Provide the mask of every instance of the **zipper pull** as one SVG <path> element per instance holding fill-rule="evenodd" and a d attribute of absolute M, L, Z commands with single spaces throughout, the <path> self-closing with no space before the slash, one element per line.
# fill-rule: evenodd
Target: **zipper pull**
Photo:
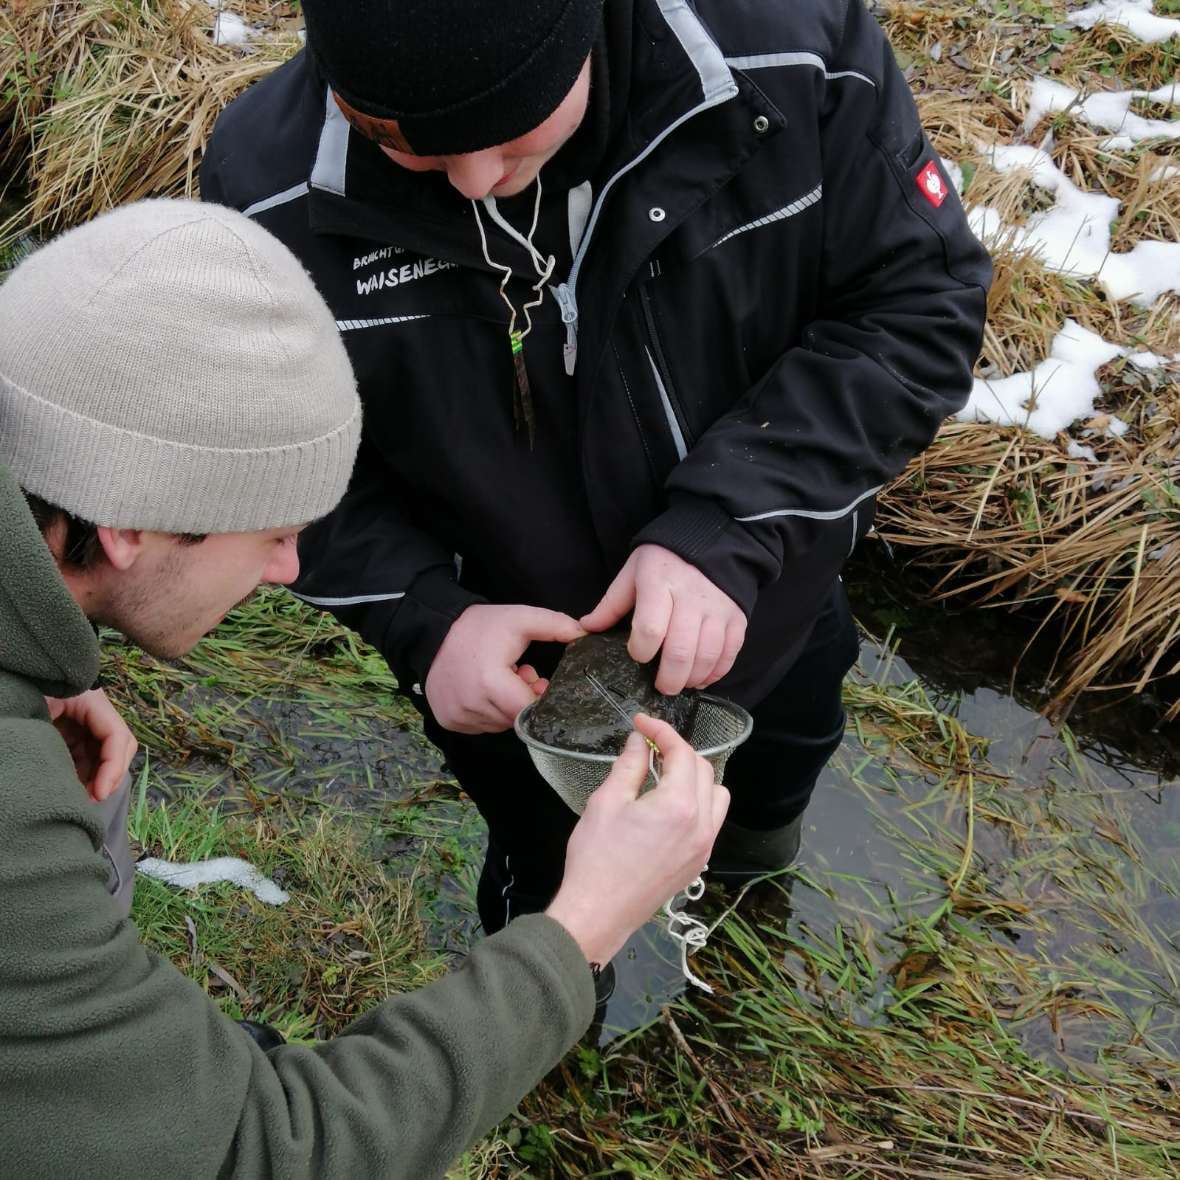
<path fill-rule="evenodd" d="M 573 293 L 566 283 L 561 283 L 552 290 L 561 312 L 561 320 L 566 326 L 566 339 L 563 349 L 565 370 L 568 376 L 574 376 L 577 357 L 577 326 L 578 312 Z"/>

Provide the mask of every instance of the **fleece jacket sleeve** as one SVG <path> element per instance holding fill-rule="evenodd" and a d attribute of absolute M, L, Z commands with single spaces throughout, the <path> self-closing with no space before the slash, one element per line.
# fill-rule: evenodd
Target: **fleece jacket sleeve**
<path fill-rule="evenodd" d="M 103 836 L 61 741 L 45 721 L 0 719 L 0 1175 L 70 1180 L 80 1176 L 173 1180 L 177 1178 L 423 1180 L 441 1176 L 459 1153 L 503 1118 L 563 1055 L 589 1023 L 593 1007 L 593 980 L 578 947 L 560 925 L 541 914 L 525 917 L 479 946 L 459 969 L 435 984 L 380 1004 L 333 1040 L 312 1047 L 287 1045 L 265 1054 L 190 981 L 139 943 L 132 922 L 121 919 L 105 888 L 106 866 L 97 851 Z"/>
<path fill-rule="evenodd" d="M 827 67 L 832 76 L 821 103 L 824 227 L 821 311 L 805 330 L 800 344 L 783 354 L 765 377 L 704 433 L 667 481 L 668 508 L 636 537 L 635 544 L 658 543 L 691 561 L 750 613 L 761 587 L 782 578 L 811 576 L 817 553 L 846 554 L 871 518 L 872 497 L 932 440 L 943 420 L 966 404 L 972 385 L 972 369 L 982 340 L 991 265 L 919 124 L 917 109 L 882 32 L 859 0 L 849 0 L 844 26 Z M 930 169 L 942 180 L 935 200 L 922 189 Z M 853 72 L 866 84 L 849 85 L 839 77 Z"/>

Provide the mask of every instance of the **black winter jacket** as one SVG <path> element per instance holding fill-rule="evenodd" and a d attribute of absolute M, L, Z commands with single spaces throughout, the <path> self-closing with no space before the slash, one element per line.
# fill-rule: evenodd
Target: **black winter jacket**
<path fill-rule="evenodd" d="M 565 449 L 537 456 L 513 421 L 512 375 L 498 273 L 485 264 L 470 207 L 439 175 L 404 173 L 348 128 L 304 53 L 240 97 L 219 119 L 200 175 L 203 197 L 242 208 L 299 254 L 336 314 L 358 376 L 367 419 L 354 487 L 334 514 L 304 534 L 299 592 L 356 628 L 385 654 L 404 686 L 418 688 L 452 621 L 473 601 L 522 601 L 577 613 L 591 608 L 635 544 L 658 543 L 696 565 L 751 616 L 746 646 L 723 691 L 753 705 L 775 684 L 796 655 L 845 558 L 871 525 L 875 493 L 932 439 L 943 419 L 966 403 L 982 332 L 991 267 L 931 146 L 883 34 L 859 0 L 635 0 L 627 114 L 590 186 L 546 204 L 550 239 L 568 212 L 570 243 L 525 349 L 531 380 L 555 405 L 568 398 L 569 425 L 545 440 L 543 404 L 537 446 Z M 531 466 L 546 459 L 578 492 L 556 535 L 544 535 L 545 507 Z M 526 254 L 501 233 L 491 255 L 534 282 Z M 529 293 L 523 277 L 509 286 L 518 307 Z"/>

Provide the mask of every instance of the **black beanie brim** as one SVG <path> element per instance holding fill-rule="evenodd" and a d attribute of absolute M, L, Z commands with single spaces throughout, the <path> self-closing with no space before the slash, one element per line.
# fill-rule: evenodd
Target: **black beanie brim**
<path fill-rule="evenodd" d="M 462 154 L 500 145 L 528 133 L 545 121 L 569 94 L 591 50 L 601 24 L 602 0 L 516 0 L 508 6 L 464 0 L 438 0 L 420 5 L 394 0 L 353 5 L 336 0 L 303 0 L 308 46 L 329 86 L 351 108 L 374 119 L 396 121 L 401 138 L 413 153 L 424 155 Z M 482 56 L 477 47 L 489 37 L 496 38 L 494 51 Z"/>

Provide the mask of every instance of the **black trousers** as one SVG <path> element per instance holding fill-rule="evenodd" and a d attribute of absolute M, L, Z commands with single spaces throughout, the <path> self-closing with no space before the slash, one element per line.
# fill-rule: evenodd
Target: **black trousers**
<path fill-rule="evenodd" d="M 806 808 L 820 772 L 842 740 L 845 722 L 840 685 L 857 656 L 858 639 L 842 583 L 837 582 L 797 660 L 767 697 L 752 709 L 755 724 L 750 738 L 730 758 L 724 778 L 732 796 L 729 819 L 750 829 L 773 829 L 787 824 Z M 488 848 L 478 887 L 478 909 L 486 933 L 495 932 L 521 913 L 543 910 L 562 880 L 566 842 L 577 818 L 535 771 L 525 748 L 513 734 L 461 735 L 445 731 L 429 716 L 423 720 L 428 737 L 441 750 L 452 773 L 483 815 L 489 830 Z"/>

